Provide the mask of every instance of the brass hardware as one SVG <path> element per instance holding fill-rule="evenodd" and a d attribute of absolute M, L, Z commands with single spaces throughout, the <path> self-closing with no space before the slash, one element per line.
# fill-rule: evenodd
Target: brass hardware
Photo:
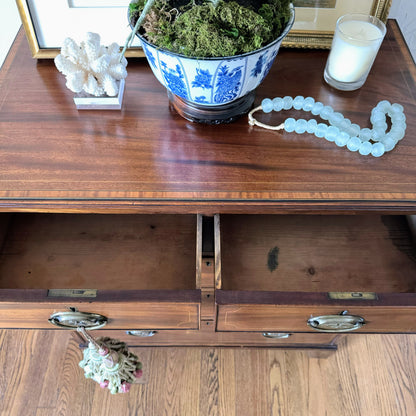
<path fill-rule="evenodd" d="M 152 337 L 158 333 L 156 330 L 130 330 L 126 331 L 126 334 L 133 336 L 140 337 Z"/>
<path fill-rule="evenodd" d="M 108 320 L 105 316 L 98 314 L 84 312 L 72 311 L 65 312 L 58 312 L 51 315 L 49 319 L 50 323 L 59 327 L 65 328 L 72 329 L 80 327 L 91 330 L 98 329 L 103 327 L 107 324 Z"/>
<path fill-rule="evenodd" d="M 312 317 L 307 321 L 308 326 L 312 328 L 317 331 L 324 332 L 347 332 L 356 330 L 360 328 L 366 323 L 363 317 L 352 315 L 348 315 L 348 311 L 344 311 L 338 315 L 326 315 L 322 316 Z"/>
<path fill-rule="evenodd" d="M 267 332 L 263 332 L 262 335 L 267 338 L 278 339 L 285 339 L 289 338 L 292 334 L 288 333 L 283 333 Z"/>
<path fill-rule="evenodd" d="M 90 298 L 95 298 L 97 295 L 97 290 L 95 289 L 49 289 L 47 295 L 49 297 L 69 297 Z"/>
<path fill-rule="evenodd" d="M 334 300 L 377 300 L 378 298 L 376 293 L 374 292 L 328 292 L 328 295 L 329 299 Z"/>

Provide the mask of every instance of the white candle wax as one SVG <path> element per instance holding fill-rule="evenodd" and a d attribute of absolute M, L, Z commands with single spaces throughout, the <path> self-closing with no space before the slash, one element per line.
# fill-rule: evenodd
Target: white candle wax
<path fill-rule="evenodd" d="M 383 38 L 383 33 L 378 27 L 369 22 L 356 20 L 346 21 L 340 23 L 334 37 L 328 62 L 328 73 L 336 80 L 343 82 L 354 82 L 365 76 L 369 71 L 374 61 Z"/>

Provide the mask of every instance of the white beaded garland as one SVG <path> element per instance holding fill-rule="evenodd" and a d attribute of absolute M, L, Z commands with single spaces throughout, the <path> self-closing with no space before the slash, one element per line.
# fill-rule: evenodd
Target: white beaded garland
<path fill-rule="evenodd" d="M 371 153 L 372 149 L 372 145 L 369 141 L 365 141 L 363 142 L 362 142 L 358 150 L 361 155 L 368 155 Z"/>
<path fill-rule="evenodd" d="M 347 144 L 347 148 L 351 151 L 353 152 L 358 151 L 362 143 L 358 137 L 352 137 L 348 140 Z"/>
<path fill-rule="evenodd" d="M 313 134 L 315 131 L 318 123 L 317 122 L 315 119 L 311 119 L 307 121 L 307 129 L 306 131 L 311 134 Z"/>
<path fill-rule="evenodd" d="M 370 120 L 372 124 L 372 129 L 362 128 L 358 125 L 353 123 L 339 112 L 335 112 L 331 106 L 325 106 L 322 102 L 317 102 L 311 97 L 296 96 L 295 98 L 287 96 L 277 97 L 272 100 L 268 98 L 264 99 L 259 107 L 252 110 L 249 114 L 249 125 L 255 125 L 274 130 L 284 130 L 289 133 L 294 132 L 301 134 L 306 132 L 335 143 L 338 147 L 344 147 L 353 152 L 357 152 L 361 155 L 371 155 L 375 157 L 380 157 L 386 152 L 393 150 L 397 143 L 404 138 L 406 127 L 406 119 L 403 106 L 396 103 L 392 104 L 386 100 L 380 101 L 371 112 Z M 273 127 L 259 122 L 253 117 L 254 112 L 262 110 L 266 113 L 274 111 L 288 110 L 293 109 L 312 113 L 330 124 L 319 123 L 314 119 L 301 119 L 287 118 L 281 125 Z M 386 116 L 391 118 L 391 130 L 387 132 L 388 127 Z"/>
<path fill-rule="evenodd" d="M 293 102 L 293 98 L 289 96 L 285 96 L 283 99 L 283 108 L 284 110 L 288 110 L 292 108 Z"/>
<path fill-rule="evenodd" d="M 304 102 L 304 97 L 302 96 L 298 96 L 294 98 L 293 103 L 293 108 L 297 110 L 301 110 Z"/>

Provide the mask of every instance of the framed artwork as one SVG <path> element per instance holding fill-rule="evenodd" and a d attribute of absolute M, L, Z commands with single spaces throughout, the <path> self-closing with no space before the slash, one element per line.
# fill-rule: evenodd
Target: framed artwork
<path fill-rule="evenodd" d="M 330 48 L 337 19 L 345 14 L 352 13 L 359 13 L 372 15 L 377 17 L 385 23 L 387 20 L 392 0 L 291 0 L 295 7 L 295 22 L 292 29 L 284 40 L 282 46 L 287 47 L 310 48 Z"/>
<path fill-rule="evenodd" d="M 130 0 L 16 0 L 23 26 L 34 58 L 54 58 L 59 52 L 65 38 L 70 37 L 78 42 L 85 38 L 86 32 L 94 32 L 100 34 L 102 45 L 108 45 L 116 41 L 122 48 L 131 30 L 128 24 L 127 11 Z M 126 53 L 126 57 L 142 57 L 144 54 L 136 38 Z"/>

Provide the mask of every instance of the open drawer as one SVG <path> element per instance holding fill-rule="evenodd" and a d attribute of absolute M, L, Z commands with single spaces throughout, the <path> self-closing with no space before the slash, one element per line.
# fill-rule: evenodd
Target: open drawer
<path fill-rule="evenodd" d="M 199 325 L 200 290 L 196 289 L 198 262 L 201 254 L 197 252 L 201 218 L 193 215 L 109 215 L 87 214 L 45 214 L 18 213 L 0 215 L 1 226 L 0 281 L 0 328 L 52 328 L 48 320 L 52 314 L 59 312 L 75 312 L 79 311 L 103 315 L 108 319 L 107 328 L 112 329 L 197 329 Z M 61 315 L 55 318 L 55 323 L 61 323 Z"/>
<path fill-rule="evenodd" d="M 403 333 L 416 332 L 416 251 L 406 217 L 365 215 L 350 216 L 253 215 L 216 215 L 216 276 L 217 330 L 221 331 L 344 332 L 354 330 L 371 333 Z"/>

